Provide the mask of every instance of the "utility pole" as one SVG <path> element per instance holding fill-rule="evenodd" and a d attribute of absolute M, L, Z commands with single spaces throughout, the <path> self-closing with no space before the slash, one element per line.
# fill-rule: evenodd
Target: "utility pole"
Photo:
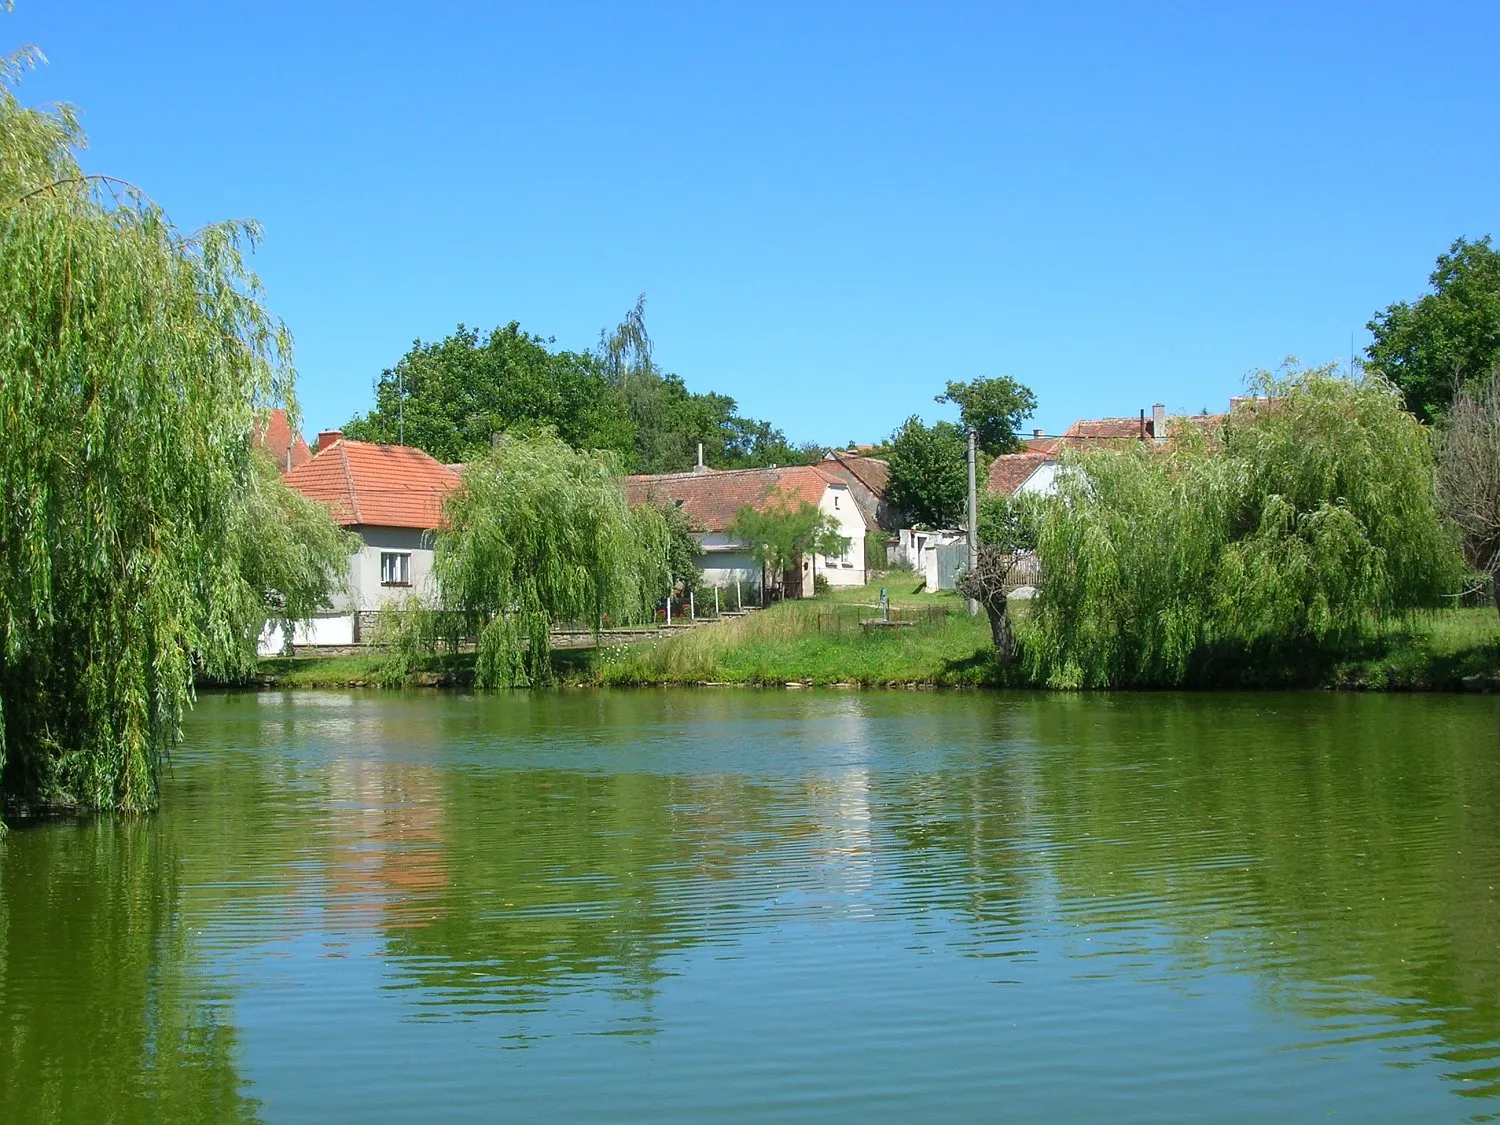
<path fill-rule="evenodd" d="M 967 519 L 968 547 L 968 569 L 971 573 L 977 568 L 979 552 L 976 477 L 976 430 L 971 426 L 968 432 L 967 467 L 968 475 Z M 971 598 L 968 602 L 970 615 L 977 615 L 979 608 L 978 602 Z"/>

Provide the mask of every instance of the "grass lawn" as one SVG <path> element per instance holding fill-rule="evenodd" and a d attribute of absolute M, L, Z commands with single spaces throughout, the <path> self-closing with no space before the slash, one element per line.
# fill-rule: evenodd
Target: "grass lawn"
<path fill-rule="evenodd" d="M 977 685 L 993 682 L 995 668 L 986 620 L 968 615 L 962 601 L 946 595 L 926 596 L 919 605 L 936 611 L 912 627 L 865 629 L 859 619 L 880 617 L 870 593 L 879 594 L 877 587 L 802 601 L 781 603 L 736 619 L 729 619 L 649 644 L 598 650 L 586 681 L 609 685 L 679 684 L 707 682 L 764 685 L 792 683 L 876 686 L 914 683 L 948 686 Z M 912 607 L 910 600 L 892 598 L 897 609 Z M 871 603 L 862 613 L 857 607 L 860 602 Z"/>
<path fill-rule="evenodd" d="M 998 686 L 1001 677 L 992 655 L 985 615 L 969 616 L 964 601 L 951 594 L 921 594 L 919 578 L 909 571 L 873 575 L 869 586 L 837 589 L 813 599 L 785 603 L 648 641 L 593 650 L 554 650 L 555 669 L 564 684 L 621 686 L 716 683 L 749 685 Z M 1382 623 L 1339 653 L 1316 653 L 1296 665 L 1231 664 L 1210 682 L 1217 687 L 1323 687 L 1376 690 L 1500 690 L 1500 617 L 1491 608 L 1437 611 Z M 382 654 L 277 658 L 261 661 L 259 681 L 282 687 L 380 686 Z M 473 682 L 473 654 L 432 656 L 420 661 L 406 681 L 410 685 L 463 686 Z M 860 622 L 878 617 L 879 590 L 883 584 L 895 612 L 918 622 L 903 628 L 863 628 Z M 1018 642 L 1025 644 L 1026 620 L 1020 605 L 1013 604 Z"/>

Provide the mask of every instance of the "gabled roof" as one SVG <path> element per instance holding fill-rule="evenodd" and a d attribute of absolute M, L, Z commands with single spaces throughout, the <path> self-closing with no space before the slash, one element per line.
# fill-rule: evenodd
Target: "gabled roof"
<path fill-rule="evenodd" d="M 423 451 L 410 447 L 360 442 L 339 438 L 285 476 L 286 483 L 304 496 L 327 505 L 336 521 L 344 526 L 371 526 L 431 530 L 440 526 L 443 499 L 459 485 L 459 476 Z"/>
<path fill-rule="evenodd" d="M 698 529 L 709 532 L 723 532 L 742 507 L 748 505 L 762 511 L 780 496 L 794 503 L 804 501 L 818 505 L 829 486 L 847 491 L 847 484 L 826 470 L 813 466 L 779 468 L 676 473 L 653 475 L 635 475 L 625 478 L 629 503 L 673 503 L 680 507 Z"/>
<path fill-rule="evenodd" d="M 1036 450 L 1003 455 L 994 458 L 989 468 L 987 488 L 989 492 L 1011 496 L 1043 465 L 1055 459 L 1055 453 Z"/>
<path fill-rule="evenodd" d="M 253 438 L 270 456 L 280 471 L 284 474 L 308 461 L 312 454 L 301 433 L 292 431 L 286 410 L 282 408 L 273 408 L 267 412 L 264 424 L 256 427 Z"/>
<path fill-rule="evenodd" d="M 887 488 L 889 477 L 889 464 L 884 460 L 863 455 L 853 451 L 841 451 L 833 450 L 826 453 L 824 460 L 845 469 L 859 482 L 878 498 L 883 499 Z M 838 473 L 838 470 L 830 467 L 827 471 Z"/>

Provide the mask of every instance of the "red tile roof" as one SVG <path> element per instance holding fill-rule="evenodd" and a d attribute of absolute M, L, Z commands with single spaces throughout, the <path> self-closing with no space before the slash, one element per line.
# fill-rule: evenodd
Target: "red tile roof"
<path fill-rule="evenodd" d="M 990 465 L 987 487 L 989 492 L 1010 496 L 1041 466 L 1055 459 L 1055 453 L 1040 451 L 1029 451 L 1020 453 L 997 456 Z"/>
<path fill-rule="evenodd" d="M 1123 439 L 1140 440 L 1150 435 L 1150 419 L 1144 422 L 1139 418 L 1104 418 L 1076 421 L 1062 434 L 1061 444 L 1074 447 L 1092 444 L 1096 442 Z"/>
<path fill-rule="evenodd" d="M 816 466 L 795 466 L 786 468 L 693 472 L 626 477 L 627 494 L 631 503 L 674 503 L 681 507 L 699 530 L 710 532 L 723 531 L 745 504 L 762 511 L 778 497 L 818 504 L 829 486 L 847 489 L 847 484 L 830 473 Z"/>
<path fill-rule="evenodd" d="M 327 504 L 336 521 L 345 526 L 373 526 L 433 530 L 440 525 L 443 499 L 460 484 L 458 475 L 422 451 L 411 447 L 360 442 L 339 438 L 285 476 L 286 483 L 308 498 Z"/>
<path fill-rule="evenodd" d="M 836 466 L 841 466 L 878 498 L 884 498 L 889 478 L 889 464 L 884 460 L 866 456 L 850 451 L 830 451 L 825 457 L 825 462 L 831 462 Z M 837 468 L 830 466 L 825 470 L 840 475 Z"/>
<path fill-rule="evenodd" d="M 294 433 L 291 428 L 286 410 L 281 407 L 268 410 L 264 424 L 256 427 L 253 438 L 270 456 L 280 471 L 284 474 L 308 461 L 312 454 L 301 433 Z"/>

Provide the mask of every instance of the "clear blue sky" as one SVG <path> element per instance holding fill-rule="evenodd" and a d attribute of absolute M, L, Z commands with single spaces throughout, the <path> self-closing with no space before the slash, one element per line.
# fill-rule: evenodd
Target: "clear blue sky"
<path fill-rule="evenodd" d="M 1248 370 L 1286 357 L 1343 362 L 1375 309 L 1422 291 L 1434 257 L 1457 235 L 1500 234 L 1500 134 L 1494 49 L 1500 38 L 1500 4 L 1200 4 L 1125 11 L 1122 5 L 797 4 L 158 3 L 21 0 L 0 22 L 0 49 L 35 42 L 51 61 L 22 86 L 26 101 L 67 100 L 80 107 L 91 141 L 85 166 L 138 182 L 184 226 L 249 215 L 266 227 L 257 267 L 295 336 L 306 430 L 338 425 L 371 403 L 371 381 L 417 338 L 511 321 L 574 349 L 589 346 L 645 290 L 659 360 L 698 390 L 721 390 L 800 440 L 876 439 L 909 415 L 945 416 L 931 399 L 947 379 L 1008 373 L 1038 392 L 1037 425 L 1055 432 L 1077 416 L 1132 414 L 1160 399 L 1175 409 L 1220 408 Z"/>

